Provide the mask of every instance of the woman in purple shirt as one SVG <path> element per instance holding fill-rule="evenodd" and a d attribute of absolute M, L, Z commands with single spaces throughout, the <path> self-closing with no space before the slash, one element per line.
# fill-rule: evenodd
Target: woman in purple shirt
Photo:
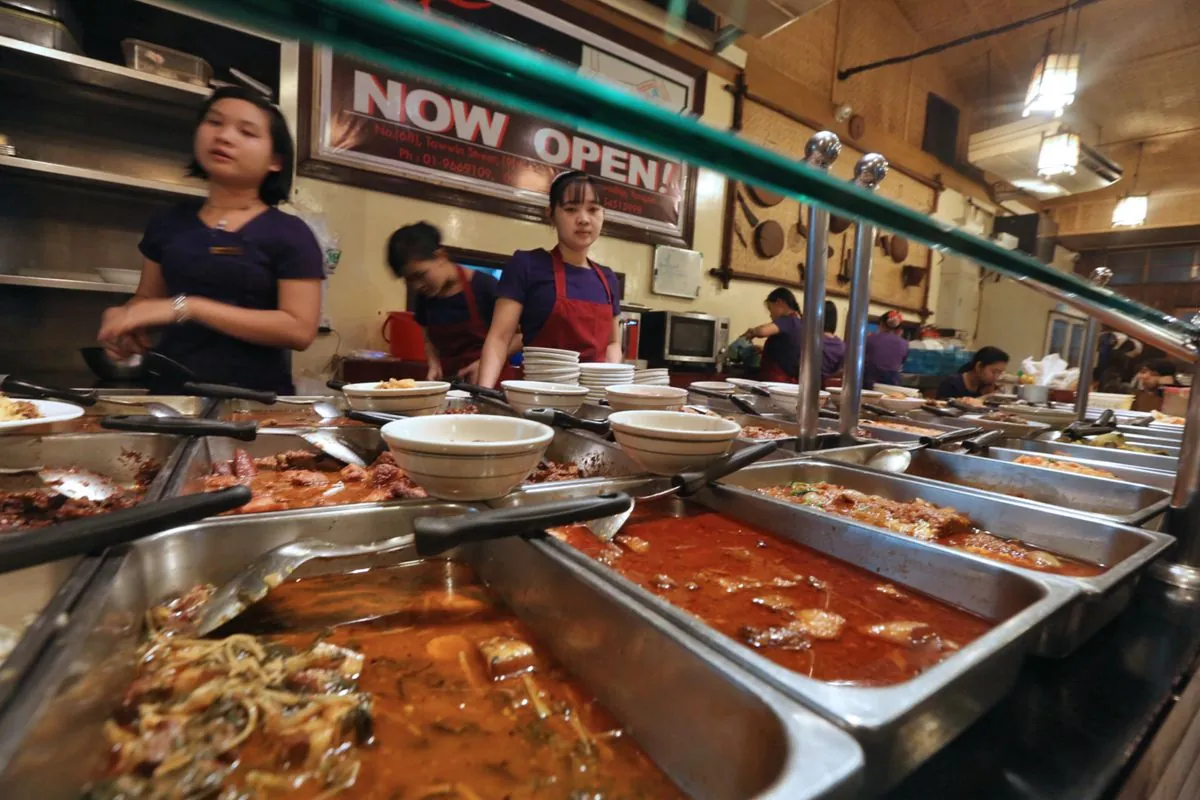
<path fill-rule="evenodd" d="M 880 330 L 868 336 L 865 343 L 865 362 L 863 386 L 869 390 L 877 383 L 899 386 L 901 369 L 909 349 L 909 342 L 903 338 L 900 328 L 903 319 L 900 313 L 894 309 L 887 312 L 881 320 Z"/>
<path fill-rule="evenodd" d="M 98 338 L 112 358 L 122 359 L 149 349 L 151 332 L 163 330 L 155 350 L 189 367 L 201 380 L 287 394 L 294 392 L 290 367 L 290 350 L 305 350 L 316 338 L 324 257 L 313 234 L 302 220 L 275 207 L 290 195 L 294 158 L 294 145 L 280 111 L 259 94 L 236 86 L 217 90 L 203 106 L 195 134 L 190 174 L 208 180 L 208 197 L 203 201 L 185 202 L 159 215 L 148 226 L 139 247 L 144 259 L 139 287 L 128 304 L 105 311 Z"/>

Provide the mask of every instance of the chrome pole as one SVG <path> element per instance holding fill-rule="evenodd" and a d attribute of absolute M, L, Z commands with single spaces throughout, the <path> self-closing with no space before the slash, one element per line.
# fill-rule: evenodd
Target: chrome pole
<path fill-rule="evenodd" d="M 1075 410 L 1078 421 L 1086 420 L 1091 381 L 1096 356 L 1100 323 L 1096 316 L 1089 316 L 1081 349 L 1080 369 Z M 1094 269 L 1088 279 L 1097 286 L 1107 286 L 1113 274 L 1109 268 L 1102 266 Z"/>
<path fill-rule="evenodd" d="M 1170 584 L 1190 589 L 1200 587 L 1200 361 L 1192 367 L 1192 384 L 1185 419 L 1185 426 L 1179 459 L 1179 466 L 1171 502 L 1165 521 L 1164 531 L 1175 537 L 1177 542 L 1166 557 L 1155 563 L 1151 573 L 1159 579 Z M 1200 314 L 1191 319 L 1192 324 L 1200 323 Z"/>
<path fill-rule="evenodd" d="M 800 451 L 816 450 L 818 438 L 818 411 L 821 380 L 821 348 L 824 326 L 824 311 L 829 219 L 829 211 L 809 203 L 808 212 L 808 230 L 804 287 L 804 305 L 803 334 L 798 377 L 797 415 Z M 814 134 L 806 144 L 804 161 L 810 166 L 827 171 L 840 155 L 841 142 L 833 132 L 824 131 Z"/>
<path fill-rule="evenodd" d="M 864 378 L 866 329 L 869 313 L 871 272 L 876 226 L 861 219 L 856 222 L 851 290 L 846 325 L 846 351 L 840 409 L 840 434 L 844 443 L 853 443 L 860 416 L 860 404 Z M 890 167 L 885 157 L 876 153 L 867 153 L 856 163 L 854 181 L 860 187 L 874 192 L 887 174 Z"/>

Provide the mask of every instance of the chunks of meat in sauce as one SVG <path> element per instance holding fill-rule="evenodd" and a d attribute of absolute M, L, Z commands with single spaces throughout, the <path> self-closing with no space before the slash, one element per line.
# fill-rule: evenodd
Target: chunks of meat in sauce
<path fill-rule="evenodd" d="M 742 627 L 739 632 L 740 637 L 744 642 L 757 649 L 771 648 L 786 651 L 797 651 L 808 650 L 811 646 L 811 642 L 806 630 L 792 622 L 785 625 L 760 628 L 749 626 Z"/>
<path fill-rule="evenodd" d="M 536 663 L 536 657 L 532 646 L 523 641 L 509 637 L 493 637 L 479 643 L 478 647 L 486 665 L 490 676 L 494 680 L 500 680 L 513 675 L 533 670 Z"/>
<path fill-rule="evenodd" d="M 614 541 L 621 546 L 632 552 L 642 554 L 648 552 L 650 548 L 650 543 L 645 540 L 630 534 L 621 533 L 614 536 Z"/>
<path fill-rule="evenodd" d="M 343 468 L 339 474 L 342 480 L 349 483 L 355 483 L 365 481 L 368 476 L 367 470 L 357 465 L 351 464 Z"/>
<path fill-rule="evenodd" d="M 796 613 L 796 620 L 793 624 L 797 626 L 814 639 L 834 640 L 839 637 L 846 622 L 845 618 L 835 613 L 818 609 L 802 609 Z"/>

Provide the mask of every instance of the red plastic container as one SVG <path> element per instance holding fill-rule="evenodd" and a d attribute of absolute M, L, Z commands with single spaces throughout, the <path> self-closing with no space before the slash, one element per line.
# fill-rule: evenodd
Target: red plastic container
<path fill-rule="evenodd" d="M 423 333 L 412 312 L 404 311 L 389 311 L 382 326 L 382 336 L 389 346 L 389 351 L 393 357 L 406 361 L 426 362 Z"/>

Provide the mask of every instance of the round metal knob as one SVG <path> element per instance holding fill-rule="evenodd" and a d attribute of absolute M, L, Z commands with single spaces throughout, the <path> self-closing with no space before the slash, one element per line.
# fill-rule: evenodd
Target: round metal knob
<path fill-rule="evenodd" d="M 1109 268 L 1105 266 L 1101 266 L 1094 269 L 1090 275 L 1089 280 L 1094 284 L 1098 286 L 1107 286 L 1113 277 L 1113 271 Z"/>
<path fill-rule="evenodd" d="M 841 151 L 841 143 L 837 135 L 829 131 L 822 131 L 813 135 L 806 144 L 804 160 L 808 165 L 822 169 L 827 169 L 836 161 Z"/>
<path fill-rule="evenodd" d="M 854 181 L 856 185 L 869 190 L 875 190 L 886 176 L 889 170 L 889 163 L 885 157 L 877 153 L 868 153 L 859 159 L 855 167 Z"/>

